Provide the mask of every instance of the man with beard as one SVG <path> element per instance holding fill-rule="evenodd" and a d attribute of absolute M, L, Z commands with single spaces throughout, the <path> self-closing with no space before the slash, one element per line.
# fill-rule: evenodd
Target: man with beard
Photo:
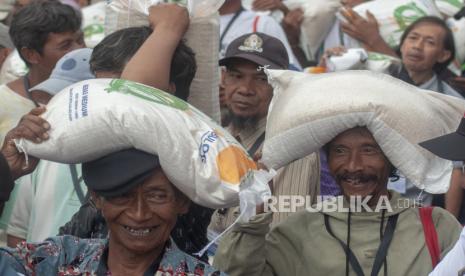
<path fill-rule="evenodd" d="M 330 171 L 343 191 L 343 196 L 329 200 L 337 206 L 337 210 L 323 203 L 317 210 L 297 213 L 270 231 L 271 213 L 263 213 L 263 206 L 256 209 L 258 214 L 250 222 L 236 225 L 235 229 L 226 236 L 218 248 L 214 266 L 231 275 L 388 275 L 427 275 L 433 268 L 432 258 L 434 255 L 425 242 L 424 225 L 435 229 L 437 236 L 437 257 L 443 257 L 453 246 L 459 236 L 461 227 L 452 215 L 440 208 L 434 208 L 429 216 L 429 225 L 419 218 L 425 213 L 418 208 L 412 207 L 411 202 L 400 198 L 398 193 L 387 190 L 388 179 L 395 175 L 396 170 L 368 129 L 364 127 L 356 127 L 344 131 L 328 142 L 324 148 L 328 154 L 328 162 Z M 357 209 L 356 198 L 365 202 L 367 206 Z"/>
<path fill-rule="evenodd" d="M 287 69 L 289 62 L 286 50 L 282 42 L 275 38 L 262 33 L 251 33 L 242 36 L 231 42 L 226 52 L 225 58 L 220 60 L 220 65 L 226 67 L 222 79 L 226 101 L 229 109 L 231 122 L 228 127 L 231 133 L 248 151 L 251 156 L 259 154 L 265 137 L 266 120 L 270 103 L 273 96 L 273 87 L 267 82 L 267 77 L 263 69 L 266 67 L 270 69 Z M 286 166 L 278 171 L 274 179 L 274 195 L 292 195 L 311 196 L 313 200 L 319 193 L 319 159 L 317 154 L 311 154 Z M 209 227 L 213 235 L 220 233 L 235 221 L 239 213 L 238 208 L 222 209 L 215 212 Z M 275 213 L 272 223 L 276 223 L 287 217 L 288 213 Z"/>

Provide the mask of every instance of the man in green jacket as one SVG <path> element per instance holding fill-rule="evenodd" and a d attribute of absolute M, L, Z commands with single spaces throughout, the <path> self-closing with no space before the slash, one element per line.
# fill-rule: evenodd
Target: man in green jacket
<path fill-rule="evenodd" d="M 357 127 L 342 132 L 325 146 L 330 171 L 343 191 L 343 196 L 331 199 L 317 208 L 310 211 L 304 211 L 291 216 L 287 220 L 270 230 L 269 226 L 273 213 L 260 211 L 264 208 L 257 207 L 258 214 L 250 222 L 239 224 L 222 240 L 216 254 L 214 265 L 230 275 L 277 275 L 282 276 L 303 275 L 426 275 L 433 270 L 432 256 L 425 242 L 425 236 L 419 208 L 412 202 L 387 189 L 388 178 L 395 177 L 395 169 L 366 127 Z M 460 225 L 452 215 L 440 208 L 434 208 L 430 216 L 438 237 L 439 252 L 442 257 L 451 249 L 459 237 L 461 229 Z M 363 208 L 349 208 L 349 202 L 355 207 Z M 361 199 L 364 204 L 357 205 Z"/>

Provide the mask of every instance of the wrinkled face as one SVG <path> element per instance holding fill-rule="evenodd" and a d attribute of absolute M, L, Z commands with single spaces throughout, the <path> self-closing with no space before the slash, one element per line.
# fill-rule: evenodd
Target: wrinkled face
<path fill-rule="evenodd" d="M 59 59 L 69 52 L 73 51 L 73 50 L 85 47 L 85 44 L 83 38 L 83 34 L 81 30 L 74 32 L 50 33 L 44 46 L 42 54 L 37 58 L 36 64 L 41 67 L 42 70 L 51 72 L 55 66 Z"/>
<path fill-rule="evenodd" d="M 342 190 L 345 196 L 360 196 L 364 197 L 371 194 L 374 198 L 387 192 L 387 184 L 390 171 L 392 166 L 368 130 L 363 127 L 357 127 L 346 131 L 340 134 L 329 143 L 328 148 L 328 164 L 331 173 Z"/>
<path fill-rule="evenodd" d="M 232 114 L 238 117 L 246 119 L 255 117 L 258 119 L 264 118 L 267 114 L 269 105 L 273 95 L 273 90 L 267 81 L 267 77 L 263 71 L 264 70 L 257 70 L 258 68 L 257 64 L 246 60 L 238 59 L 229 64 L 226 71 L 223 75 L 224 94 L 229 107 Z"/>
<path fill-rule="evenodd" d="M 112 247 L 116 250 L 126 250 L 134 254 L 145 254 L 162 250 L 169 238 L 171 231 L 175 225 L 178 215 L 188 211 L 189 202 L 187 198 L 175 189 L 159 166 L 148 179 L 128 193 L 121 196 L 104 199 L 101 197 L 97 197 L 96 202 L 97 207 L 101 210 L 109 228 L 110 236 L 110 248 Z"/>
<path fill-rule="evenodd" d="M 450 51 L 444 49 L 444 42 L 446 31 L 440 26 L 430 23 L 424 22 L 426 23 L 421 23 L 411 30 L 411 31 L 406 37 L 400 49 L 403 62 L 408 71 L 419 72 L 433 72 L 433 68 L 436 63 L 444 62 L 450 57 L 451 53 Z"/>

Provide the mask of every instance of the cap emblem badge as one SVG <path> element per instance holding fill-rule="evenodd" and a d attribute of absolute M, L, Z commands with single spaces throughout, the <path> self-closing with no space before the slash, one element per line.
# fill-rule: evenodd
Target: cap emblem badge
<path fill-rule="evenodd" d="M 258 35 L 254 34 L 253 34 L 244 40 L 243 45 L 239 46 L 238 49 L 242 51 L 251 52 L 255 52 L 262 53 L 263 51 L 262 44 L 263 46 L 263 41 Z"/>

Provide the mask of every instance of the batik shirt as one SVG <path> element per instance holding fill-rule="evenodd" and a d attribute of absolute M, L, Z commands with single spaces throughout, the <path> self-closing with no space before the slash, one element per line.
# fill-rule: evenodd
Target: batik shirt
<path fill-rule="evenodd" d="M 24 242 L 15 248 L 4 248 L 0 249 L 1 258 L 4 258 L 14 270 L 25 275 L 31 275 L 44 276 L 57 275 L 61 276 L 70 275 L 99 276 L 112 275 L 106 265 L 106 252 L 108 248 L 108 239 L 82 239 L 72 236 L 60 236 L 50 238 L 43 242 L 30 244 Z M 173 241 L 168 242 L 161 260 L 154 260 L 155 262 L 143 276 L 148 276 L 191 275 L 196 276 L 227 275 L 216 270 L 211 266 L 196 259 L 178 249 Z"/>

